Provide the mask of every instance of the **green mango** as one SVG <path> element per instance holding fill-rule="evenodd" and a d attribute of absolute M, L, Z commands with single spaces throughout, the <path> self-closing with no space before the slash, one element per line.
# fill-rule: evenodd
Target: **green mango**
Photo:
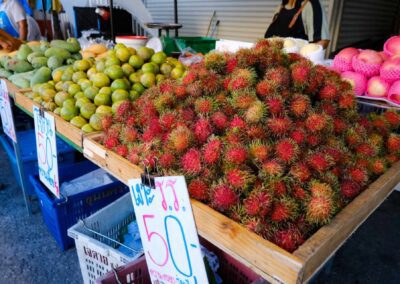
<path fill-rule="evenodd" d="M 19 88 L 24 89 L 28 88 L 30 87 L 30 83 L 29 80 L 28 80 L 24 78 L 17 78 L 11 81 L 11 82 Z"/>
<path fill-rule="evenodd" d="M 6 64 L 8 65 L 6 69 L 8 69 L 15 72 L 16 73 L 22 73 L 30 71 L 33 69 L 32 65 L 28 62 L 24 60 L 11 60 Z"/>
<path fill-rule="evenodd" d="M 8 55 L 4 55 L 0 57 L 0 63 L 2 67 L 6 68 L 6 62 L 11 59 L 10 58 Z"/>
<path fill-rule="evenodd" d="M 44 57 L 37 57 L 33 58 L 32 63 L 31 63 L 33 68 L 37 69 L 44 66 L 47 66 L 48 58 L 43 56 Z"/>
<path fill-rule="evenodd" d="M 50 68 L 46 67 L 40 67 L 42 68 L 38 69 L 30 81 L 30 86 L 32 87 L 37 84 L 47 82 L 51 80 L 51 74 L 52 72 Z"/>
<path fill-rule="evenodd" d="M 59 56 L 65 60 L 71 57 L 71 56 L 70 52 L 66 50 L 61 48 L 51 47 L 45 51 L 45 56 L 49 58 L 52 56 L 56 55 Z"/>
<path fill-rule="evenodd" d="M 49 68 L 53 69 L 53 70 L 58 68 L 62 66 L 65 59 L 57 55 L 52 55 L 54 56 L 49 57 L 47 64 Z"/>
<path fill-rule="evenodd" d="M 11 72 L 3 68 L 0 68 L 0 77 L 3 78 L 9 78 L 12 74 Z"/>
<path fill-rule="evenodd" d="M 28 55 L 32 53 L 33 52 L 31 48 L 27 45 L 26 44 L 22 44 L 18 50 L 17 55 L 18 60 L 27 60 Z"/>
<path fill-rule="evenodd" d="M 64 49 L 70 52 L 71 53 L 75 53 L 79 51 L 80 49 L 80 47 L 79 42 L 70 40 L 72 41 L 66 40 L 68 41 L 60 40 L 54 40 L 50 42 L 50 46 L 55 48 L 59 48 Z"/>
<path fill-rule="evenodd" d="M 28 62 L 32 64 L 32 60 L 36 57 L 43 57 L 44 55 L 44 53 L 40 51 L 36 52 L 32 52 L 32 53 L 28 55 L 27 60 Z"/>

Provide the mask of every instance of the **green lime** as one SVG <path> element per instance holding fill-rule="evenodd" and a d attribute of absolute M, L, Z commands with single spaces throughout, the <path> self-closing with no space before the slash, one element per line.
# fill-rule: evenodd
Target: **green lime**
<path fill-rule="evenodd" d="M 96 110 L 96 106 L 92 103 L 84 103 L 80 108 L 80 112 L 83 118 L 90 119 L 90 117 L 94 114 Z"/>
<path fill-rule="evenodd" d="M 157 70 L 154 63 L 146 63 L 142 66 L 141 70 L 145 73 L 145 72 L 156 73 Z"/>
<path fill-rule="evenodd" d="M 140 83 L 135 83 L 132 88 L 132 89 L 136 91 L 141 95 L 145 90 L 144 86 Z"/>
<path fill-rule="evenodd" d="M 91 125 L 90 124 L 86 124 L 82 126 L 81 130 L 86 133 L 90 133 L 95 131 Z"/>
<path fill-rule="evenodd" d="M 141 47 L 137 49 L 137 55 L 138 55 L 143 58 L 143 59 L 145 62 L 149 61 L 153 54 L 154 54 L 154 50 L 150 48 L 146 47 Z"/>
<path fill-rule="evenodd" d="M 123 47 L 116 50 L 116 55 L 118 59 L 122 62 L 128 62 L 129 59 L 131 55 L 130 51 L 125 47 Z"/>
<path fill-rule="evenodd" d="M 93 100 L 96 95 L 98 94 L 99 90 L 97 87 L 93 86 L 92 87 L 88 87 L 84 92 L 85 97 L 86 97 L 91 100 Z"/>
<path fill-rule="evenodd" d="M 83 117 L 79 116 L 74 116 L 76 117 L 73 117 L 70 121 L 71 124 L 79 128 L 82 128 L 87 122 Z"/>
<path fill-rule="evenodd" d="M 110 80 L 108 76 L 106 74 L 102 73 L 97 73 L 96 75 L 95 73 L 91 79 L 91 80 L 93 83 L 93 85 L 99 88 L 110 85 Z"/>
<path fill-rule="evenodd" d="M 136 72 L 134 73 L 132 73 L 129 77 L 130 82 L 134 84 L 135 83 L 141 82 L 140 81 L 140 79 L 141 75 Z"/>
<path fill-rule="evenodd" d="M 74 73 L 72 77 L 72 81 L 76 83 L 80 82 L 78 81 L 85 78 L 87 78 L 87 76 L 85 72 L 81 71 L 78 71 Z"/>
<path fill-rule="evenodd" d="M 169 63 L 163 63 L 160 68 L 161 75 L 162 74 L 166 76 L 169 77 L 170 74 L 173 68 Z"/>
<path fill-rule="evenodd" d="M 107 67 L 104 72 L 105 74 L 113 80 L 121 78 L 124 76 L 124 72 L 121 66 L 117 65 L 114 65 Z M 128 65 L 130 66 L 129 63 Z"/>
<path fill-rule="evenodd" d="M 125 76 L 128 77 L 133 73 L 135 72 L 134 68 L 128 63 L 126 63 L 121 66 L 123 67 L 121 67 Z"/>
<path fill-rule="evenodd" d="M 143 58 L 138 55 L 132 55 L 129 60 L 129 64 L 134 68 L 137 69 L 141 68 L 144 63 L 144 62 Z"/>
<path fill-rule="evenodd" d="M 107 105 L 111 105 L 111 96 L 108 94 L 102 93 L 98 93 L 94 98 L 94 103 L 96 106 L 100 106 L 104 105 L 105 106 Z"/>
<path fill-rule="evenodd" d="M 156 76 L 152 73 L 148 72 L 144 72 L 140 79 L 141 84 L 146 88 L 149 88 L 155 85 L 156 81 Z"/>
<path fill-rule="evenodd" d="M 91 126 L 93 129 L 98 131 L 102 130 L 102 115 L 98 114 L 99 113 L 94 113 L 90 118 L 89 122 Z"/>
<path fill-rule="evenodd" d="M 76 100 L 75 106 L 79 108 L 81 108 L 84 104 L 91 103 L 91 100 L 85 97 L 81 98 L 80 98 Z"/>
<path fill-rule="evenodd" d="M 183 73 L 183 69 L 175 67 L 171 72 L 171 78 L 176 79 L 178 79 L 182 77 Z"/>
<path fill-rule="evenodd" d="M 158 52 L 153 55 L 152 54 L 151 61 L 159 65 L 163 64 L 166 60 L 167 59 L 167 55 L 163 52 L 162 51 Z"/>
<path fill-rule="evenodd" d="M 129 94 L 129 98 L 131 101 L 135 101 L 138 97 L 139 99 L 140 94 L 136 91 L 134 90 L 130 90 Z"/>
<path fill-rule="evenodd" d="M 130 87 L 129 81 L 128 81 L 124 79 L 117 79 L 113 81 L 111 85 L 111 89 L 114 91 L 118 89 L 128 90 Z"/>
<path fill-rule="evenodd" d="M 112 94 L 112 102 L 115 103 L 115 102 L 123 100 L 127 100 L 129 98 L 129 94 L 128 91 L 121 89 L 116 89 Z"/>
<path fill-rule="evenodd" d="M 79 111 L 77 110 L 79 109 L 74 106 L 64 106 L 66 107 L 62 107 L 60 111 L 60 116 L 65 120 L 70 121 L 73 117 L 77 116 Z"/>
<path fill-rule="evenodd" d="M 73 96 L 77 93 L 80 92 L 81 92 L 81 87 L 77 84 L 73 83 L 75 84 L 71 84 L 68 89 L 68 93 Z"/>

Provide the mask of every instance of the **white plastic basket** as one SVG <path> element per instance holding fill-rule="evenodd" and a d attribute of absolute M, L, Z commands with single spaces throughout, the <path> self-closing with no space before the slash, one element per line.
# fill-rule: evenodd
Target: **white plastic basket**
<path fill-rule="evenodd" d="M 79 260 L 82 276 L 85 284 L 94 284 L 96 279 L 114 268 L 121 266 L 133 261 L 142 255 L 143 251 L 137 251 L 129 247 L 125 247 L 134 252 L 135 256 L 131 257 L 127 256 L 115 248 L 122 245 L 119 239 L 124 233 L 128 224 L 135 220 L 134 211 L 130 195 L 127 193 L 122 197 L 84 220 L 79 221 L 76 225 L 68 229 L 68 236 L 75 239 L 75 243 Z"/>

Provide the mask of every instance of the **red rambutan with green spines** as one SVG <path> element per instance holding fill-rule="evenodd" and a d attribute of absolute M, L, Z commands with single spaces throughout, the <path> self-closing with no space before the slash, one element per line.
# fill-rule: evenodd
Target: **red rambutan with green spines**
<path fill-rule="evenodd" d="M 339 187 L 339 178 L 336 174 L 331 171 L 329 171 L 319 176 L 319 178 L 321 181 L 330 185 L 334 191 L 338 191 L 337 190 Z"/>
<path fill-rule="evenodd" d="M 306 200 L 307 199 L 309 194 L 308 193 L 301 185 L 300 185 L 297 184 L 292 187 L 291 196 L 297 200 L 302 201 Z"/>
<path fill-rule="evenodd" d="M 216 185 L 212 187 L 210 197 L 212 206 L 216 209 L 220 211 L 228 211 L 234 207 L 239 202 L 239 198 L 237 194 L 231 186 L 225 183 L 221 182 Z"/>
<path fill-rule="evenodd" d="M 227 170 L 225 174 L 225 178 L 228 184 L 240 193 L 247 190 L 253 183 L 255 181 L 256 177 L 249 170 L 238 168 L 232 168 L 228 170 Z"/>
<path fill-rule="evenodd" d="M 400 154 L 400 136 L 396 134 L 392 134 L 388 137 L 387 142 L 387 148 L 390 153 Z"/>
<path fill-rule="evenodd" d="M 154 105 L 158 113 L 163 113 L 172 109 L 176 101 L 176 100 L 173 94 L 167 93 L 163 94 L 160 94 L 154 101 Z"/>
<path fill-rule="evenodd" d="M 194 103 L 194 107 L 197 114 L 202 115 L 207 115 L 213 112 L 216 108 L 217 106 L 214 100 L 210 97 L 203 97 L 196 99 L 196 101 Z"/>
<path fill-rule="evenodd" d="M 387 154 L 386 154 L 384 158 L 385 158 L 385 159 L 388 163 L 391 166 L 400 160 L 400 158 L 398 154 L 396 153 L 389 153 Z"/>
<path fill-rule="evenodd" d="M 208 201 L 209 199 L 209 186 L 207 183 L 200 179 L 194 179 L 192 180 L 191 180 L 188 186 L 188 189 L 190 196 L 191 197 L 197 200 L 202 201 Z"/>
<path fill-rule="evenodd" d="M 234 131 L 240 131 L 245 130 L 247 125 L 245 121 L 241 118 L 238 116 L 234 116 L 230 122 L 228 127 Z"/>
<path fill-rule="evenodd" d="M 227 91 L 229 91 L 229 85 L 232 79 L 231 77 L 226 77 L 222 82 L 223 89 Z"/>
<path fill-rule="evenodd" d="M 291 176 L 296 179 L 302 183 L 304 183 L 308 181 L 311 177 L 311 172 L 309 168 L 305 162 L 300 162 L 292 165 L 289 171 L 290 176 Z"/>
<path fill-rule="evenodd" d="M 266 98 L 265 100 L 265 104 L 267 107 L 269 113 L 273 116 L 279 116 L 283 112 L 285 105 L 285 103 L 282 97 L 277 95 L 273 96 L 271 96 Z"/>
<path fill-rule="evenodd" d="M 248 153 L 246 147 L 237 144 L 231 146 L 226 149 L 224 157 L 224 161 L 225 161 L 229 164 L 238 166 L 243 164 L 247 161 L 248 157 Z"/>
<path fill-rule="evenodd" d="M 129 151 L 128 147 L 125 145 L 117 145 L 115 148 L 115 152 L 119 155 L 123 157 L 126 157 L 128 155 Z"/>
<path fill-rule="evenodd" d="M 321 197 L 332 198 L 334 193 L 334 192 L 330 184 L 319 181 L 314 179 L 308 184 L 310 193 L 311 193 L 311 197 Z"/>
<path fill-rule="evenodd" d="M 213 113 L 211 117 L 211 121 L 214 127 L 219 130 L 223 130 L 227 128 L 229 123 L 229 119 L 228 118 L 223 112 L 219 111 L 214 113 Z"/>
<path fill-rule="evenodd" d="M 279 90 L 279 85 L 275 82 L 271 80 L 261 80 L 256 86 L 256 94 L 261 98 L 267 98 L 271 96 L 277 95 Z"/>
<path fill-rule="evenodd" d="M 113 117 L 109 115 L 105 115 L 102 119 L 101 121 L 103 130 L 106 131 L 110 128 L 113 123 Z"/>
<path fill-rule="evenodd" d="M 266 161 L 271 152 L 271 147 L 260 140 L 254 140 L 250 143 L 249 148 L 249 153 L 251 158 L 259 162 L 263 162 Z"/>
<path fill-rule="evenodd" d="M 160 125 L 166 130 L 172 130 L 176 125 L 178 121 L 177 114 L 173 112 L 169 112 L 162 114 L 159 120 Z"/>
<path fill-rule="evenodd" d="M 353 149 L 363 141 L 363 137 L 359 134 L 356 132 L 354 128 L 350 128 L 346 131 L 345 136 L 345 140 L 348 147 L 353 148 Z"/>
<path fill-rule="evenodd" d="M 329 156 L 321 152 L 310 152 L 306 157 L 306 161 L 309 167 L 317 172 L 322 173 L 326 171 L 331 167 L 335 164 L 334 163 L 333 159 Z"/>
<path fill-rule="evenodd" d="M 186 91 L 186 87 L 183 85 L 177 85 L 179 86 L 175 86 L 174 91 L 174 95 L 175 93 L 176 98 L 182 100 L 186 98 L 188 94 Z"/>
<path fill-rule="evenodd" d="M 226 131 L 224 138 L 226 144 L 231 144 L 233 145 L 238 144 L 242 144 L 245 140 L 243 137 L 242 133 L 236 129 L 228 129 L 230 130 Z"/>
<path fill-rule="evenodd" d="M 317 93 L 324 81 L 324 77 L 325 77 L 323 73 L 319 71 L 318 66 L 319 65 L 317 65 L 312 68 L 312 69 L 308 85 L 305 90 L 306 93 L 309 94 L 313 95 Z"/>
<path fill-rule="evenodd" d="M 187 71 L 186 76 L 183 77 L 182 80 L 183 85 L 187 86 L 192 83 L 196 81 L 198 77 L 197 78 L 197 74 L 193 71 Z"/>
<path fill-rule="evenodd" d="M 307 144 L 310 146 L 308 147 L 314 148 L 318 146 L 322 143 L 322 136 L 318 133 L 311 134 L 311 132 L 306 138 Z"/>
<path fill-rule="evenodd" d="M 304 143 L 305 143 L 307 134 L 303 128 L 295 128 L 291 133 L 290 131 L 289 137 L 293 140 L 298 144 L 300 145 Z"/>
<path fill-rule="evenodd" d="M 299 211 L 299 207 L 297 203 L 293 198 L 288 197 L 284 197 L 279 199 L 274 202 L 272 211 L 270 217 L 271 221 L 276 222 L 285 222 L 294 220 L 297 218 Z"/>
<path fill-rule="evenodd" d="M 245 92 L 241 93 L 234 93 L 230 100 L 230 103 L 233 108 L 240 110 L 246 110 L 254 103 L 258 100 L 256 95 L 254 93 L 250 92 Z"/>
<path fill-rule="evenodd" d="M 201 153 L 197 149 L 191 148 L 182 156 L 181 161 L 181 167 L 185 173 L 189 175 L 190 176 L 194 176 L 198 175 L 201 171 L 203 167 L 202 168 L 201 157 Z"/>
<path fill-rule="evenodd" d="M 188 95 L 195 98 L 199 97 L 203 95 L 203 88 L 200 82 L 198 81 L 196 81 L 190 84 L 186 87 L 186 91 Z"/>
<path fill-rule="evenodd" d="M 120 136 L 120 141 L 125 144 L 127 144 L 132 143 L 136 141 L 139 135 L 136 129 L 132 127 L 123 127 Z"/>
<path fill-rule="evenodd" d="M 356 99 L 354 93 L 350 92 L 343 92 L 345 93 L 341 93 L 338 98 L 338 108 L 341 109 L 354 109 L 356 105 Z"/>
<path fill-rule="evenodd" d="M 249 217 L 245 215 L 245 216 L 240 222 L 246 229 L 259 235 L 265 238 L 270 235 L 270 225 L 266 223 L 266 221 L 261 218 L 257 217 Z"/>
<path fill-rule="evenodd" d="M 330 80 L 326 80 L 324 85 L 323 85 L 319 91 L 318 95 L 318 99 L 323 100 L 334 101 L 337 99 L 340 92 L 336 83 Z"/>
<path fill-rule="evenodd" d="M 346 170 L 347 174 L 349 180 L 353 181 L 361 185 L 365 185 L 368 182 L 369 178 L 368 173 L 366 169 L 351 167 Z"/>
<path fill-rule="evenodd" d="M 278 136 L 282 136 L 290 132 L 292 125 L 292 121 L 287 117 L 272 117 L 267 120 L 267 124 L 268 128 L 272 134 Z"/>
<path fill-rule="evenodd" d="M 163 152 L 158 159 L 158 166 L 163 170 L 168 170 L 173 169 L 177 162 L 176 156 L 173 153 L 169 152 Z"/>
<path fill-rule="evenodd" d="M 132 103 L 129 101 L 123 101 L 118 107 L 115 114 L 114 115 L 114 119 L 116 119 L 118 121 L 123 122 L 129 114 L 132 109 Z"/>
<path fill-rule="evenodd" d="M 310 78 L 312 65 L 307 61 L 301 61 L 291 64 L 290 66 L 291 74 L 291 77 L 294 87 L 298 89 L 305 89 L 307 86 Z"/>
<path fill-rule="evenodd" d="M 248 217 L 245 209 L 243 205 L 239 203 L 231 208 L 229 212 L 229 217 L 234 221 L 239 223 L 243 223 L 244 220 L 248 219 Z"/>
<path fill-rule="evenodd" d="M 365 157 L 374 157 L 378 154 L 379 150 L 379 149 L 367 141 L 361 143 L 355 147 L 355 152 L 359 155 Z"/>
<path fill-rule="evenodd" d="M 204 56 L 204 62 L 205 66 L 207 69 L 215 71 L 215 72 L 220 73 L 226 69 L 226 60 L 225 55 L 219 52 L 210 52 Z"/>
<path fill-rule="evenodd" d="M 340 149 L 335 147 L 329 146 L 325 147 L 324 146 L 321 150 L 321 152 L 329 156 L 335 163 L 339 162 L 344 151 L 344 149 Z"/>
<path fill-rule="evenodd" d="M 373 158 L 375 159 L 371 159 L 368 166 L 368 170 L 374 175 L 380 175 L 387 171 L 387 161 L 383 158 Z"/>
<path fill-rule="evenodd" d="M 392 130 L 397 130 L 400 126 L 400 115 L 397 111 L 393 110 L 387 110 L 382 114 L 383 116 L 389 124 Z"/>
<path fill-rule="evenodd" d="M 253 67 L 257 64 L 258 58 L 256 54 L 255 54 L 253 50 L 245 48 L 240 48 L 236 53 L 236 57 L 238 61 L 237 67 L 234 73 L 233 73 L 234 75 L 238 68 L 244 68 Z"/>
<path fill-rule="evenodd" d="M 277 141 L 275 145 L 275 151 L 276 157 L 284 163 L 289 164 L 295 161 L 299 155 L 300 149 L 297 143 L 293 140 L 289 138 L 288 138 Z"/>
<path fill-rule="evenodd" d="M 204 162 L 208 165 L 212 165 L 213 166 L 217 164 L 220 160 L 223 148 L 222 142 L 220 139 L 216 138 L 212 138 L 204 145 L 202 150 L 203 158 Z"/>
<path fill-rule="evenodd" d="M 360 185 L 357 183 L 353 181 L 349 180 L 343 180 L 340 185 L 340 189 L 341 195 L 345 197 L 351 199 L 355 197 L 360 193 L 362 189 Z"/>
<path fill-rule="evenodd" d="M 384 139 L 380 134 L 376 133 L 371 133 L 367 135 L 369 136 L 369 142 L 375 147 L 379 149 L 382 149 L 384 146 Z"/>
<path fill-rule="evenodd" d="M 264 103 L 263 103 L 260 101 L 254 101 L 245 112 L 244 115 L 246 122 L 254 124 L 254 123 L 258 123 L 262 120 L 263 120 L 266 115 L 266 109 Z"/>
<path fill-rule="evenodd" d="M 290 180 L 286 177 L 281 178 L 273 177 L 275 178 L 271 178 L 265 185 L 276 197 L 282 197 L 286 196 L 289 190 L 289 186 Z"/>
<path fill-rule="evenodd" d="M 254 70 L 247 68 L 237 68 L 232 74 L 232 78 L 230 82 L 228 87 L 229 91 L 233 92 L 247 89 L 253 86 L 257 77 L 257 75 Z"/>
<path fill-rule="evenodd" d="M 120 138 L 119 137 L 123 127 L 123 125 L 119 123 L 114 123 L 116 124 L 111 125 L 109 129 L 105 132 L 108 137 Z"/>
<path fill-rule="evenodd" d="M 344 133 L 348 128 L 348 124 L 342 119 L 337 117 L 335 117 L 333 121 L 333 123 L 334 133 L 340 135 Z"/>
<path fill-rule="evenodd" d="M 140 163 L 142 158 L 141 158 L 139 150 L 137 148 L 133 148 L 131 149 L 130 149 L 129 153 L 126 158 L 133 164 L 138 165 Z"/>
<path fill-rule="evenodd" d="M 131 115 L 129 116 L 128 116 L 125 122 L 125 125 L 129 127 L 134 127 L 137 123 L 137 118 L 135 116 Z"/>
<path fill-rule="evenodd" d="M 164 93 L 168 93 L 173 94 L 174 92 L 174 82 L 171 80 L 165 80 L 161 82 L 160 82 L 158 86 L 160 92 L 164 94 Z"/>
<path fill-rule="evenodd" d="M 255 124 L 249 125 L 246 129 L 246 133 L 249 139 L 254 140 L 263 140 L 267 138 L 267 133 L 266 133 L 264 125 L 260 124 Z"/>
<path fill-rule="evenodd" d="M 249 195 L 243 202 L 244 208 L 246 212 L 249 216 L 258 216 L 263 218 L 266 217 L 269 212 L 270 212 L 273 201 L 273 197 L 271 193 L 264 189 L 262 190 L 256 190 L 252 191 Z"/>
<path fill-rule="evenodd" d="M 289 252 L 294 252 L 300 245 L 304 243 L 304 238 L 302 234 L 298 228 L 292 225 L 293 226 L 289 226 L 289 228 L 285 229 L 280 229 L 275 232 L 272 238 L 272 241 L 280 247 Z"/>
<path fill-rule="evenodd" d="M 196 116 L 195 112 L 190 108 L 183 108 L 178 110 L 178 115 L 182 121 L 190 122 L 194 120 Z"/>
<path fill-rule="evenodd" d="M 273 81 L 274 82 L 279 86 L 288 87 L 290 83 L 290 70 L 286 68 L 283 66 L 277 66 L 271 68 L 267 70 L 264 76 L 264 79 Z"/>
<path fill-rule="evenodd" d="M 318 105 L 317 109 L 324 113 L 332 117 L 334 117 L 337 115 L 338 109 L 337 105 L 333 102 L 329 101 L 321 101 Z"/>
<path fill-rule="evenodd" d="M 389 125 L 389 124 L 386 119 L 382 116 L 374 114 L 372 114 L 371 117 L 371 123 L 373 127 L 376 131 L 382 135 L 386 136 L 390 132 Z"/>
<path fill-rule="evenodd" d="M 272 160 L 267 160 L 262 162 L 260 172 L 261 176 L 269 179 L 270 178 L 277 178 L 283 176 L 285 172 L 285 166 L 277 160 L 275 159 L 270 159 Z"/>
<path fill-rule="evenodd" d="M 205 143 L 210 136 L 212 135 L 213 131 L 212 132 L 212 127 L 209 120 L 206 118 L 200 118 L 194 125 L 194 130 L 193 130 L 196 140 L 200 142 L 201 143 Z"/>
<path fill-rule="evenodd" d="M 215 95 L 220 89 L 220 80 L 217 74 L 216 74 L 212 72 L 208 72 L 206 76 L 200 80 L 200 83 L 203 88 L 204 93 L 208 95 Z"/>
<path fill-rule="evenodd" d="M 323 225 L 329 223 L 335 211 L 334 205 L 335 206 L 333 199 L 331 197 L 319 196 L 315 197 L 311 197 L 306 206 L 306 219 L 309 223 L 317 225 Z"/>
<path fill-rule="evenodd" d="M 225 71 L 228 75 L 229 74 L 233 73 L 236 68 L 238 65 L 238 61 L 236 57 L 233 56 L 226 59 L 226 67 Z"/>
<path fill-rule="evenodd" d="M 118 138 L 114 136 L 110 136 L 106 135 L 103 140 L 103 143 L 105 147 L 109 149 L 114 149 L 118 144 L 119 146 L 120 142 Z"/>
<path fill-rule="evenodd" d="M 369 159 L 366 157 L 362 157 L 359 156 L 355 159 L 354 163 L 354 167 L 359 168 L 364 168 L 364 169 L 368 168 L 370 163 L 370 159 Z"/>
<path fill-rule="evenodd" d="M 259 50 L 265 48 L 270 48 L 271 46 L 271 41 L 268 39 L 262 39 L 258 40 L 255 44 L 254 48 L 255 50 Z"/>
<path fill-rule="evenodd" d="M 290 102 L 289 107 L 290 114 L 296 117 L 302 117 L 306 115 L 308 110 L 310 109 L 311 105 L 309 97 L 299 94 L 295 94 L 292 98 Z"/>
<path fill-rule="evenodd" d="M 319 132 L 328 129 L 331 124 L 331 117 L 324 113 L 310 113 L 306 119 L 305 121 L 305 125 L 308 130 L 312 133 Z"/>

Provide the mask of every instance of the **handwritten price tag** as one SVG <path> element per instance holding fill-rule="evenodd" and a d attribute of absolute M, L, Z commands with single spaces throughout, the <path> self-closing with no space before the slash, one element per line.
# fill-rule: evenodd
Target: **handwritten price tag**
<path fill-rule="evenodd" d="M 208 283 L 205 267 L 202 256 L 196 228 L 190 203 L 185 178 L 182 176 L 174 176 L 172 177 L 159 177 L 155 178 L 155 189 L 147 186 L 141 183 L 141 179 L 133 179 L 129 181 L 131 195 L 144 250 L 150 275 L 153 283 L 166 283 L 170 284 L 195 283 Z"/>
<path fill-rule="evenodd" d="M 8 136 L 16 143 L 17 143 L 16 135 L 13 118 L 12 110 L 10 102 L 10 100 L 6 83 L 4 80 L 0 80 L 0 113 L 3 127 L 4 133 Z"/>
<path fill-rule="evenodd" d="M 53 194 L 58 198 L 60 198 L 58 166 L 56 142 L 56 138 L 55 125 L 54 118 L 44 111 L 43 116 L 42 116 L 38 107 L 34 106 L 33 110 L 35 129 L 36 139 L 36 143 L 38 159 L 38 163 L 39 173 L 40 179 Z"/>

